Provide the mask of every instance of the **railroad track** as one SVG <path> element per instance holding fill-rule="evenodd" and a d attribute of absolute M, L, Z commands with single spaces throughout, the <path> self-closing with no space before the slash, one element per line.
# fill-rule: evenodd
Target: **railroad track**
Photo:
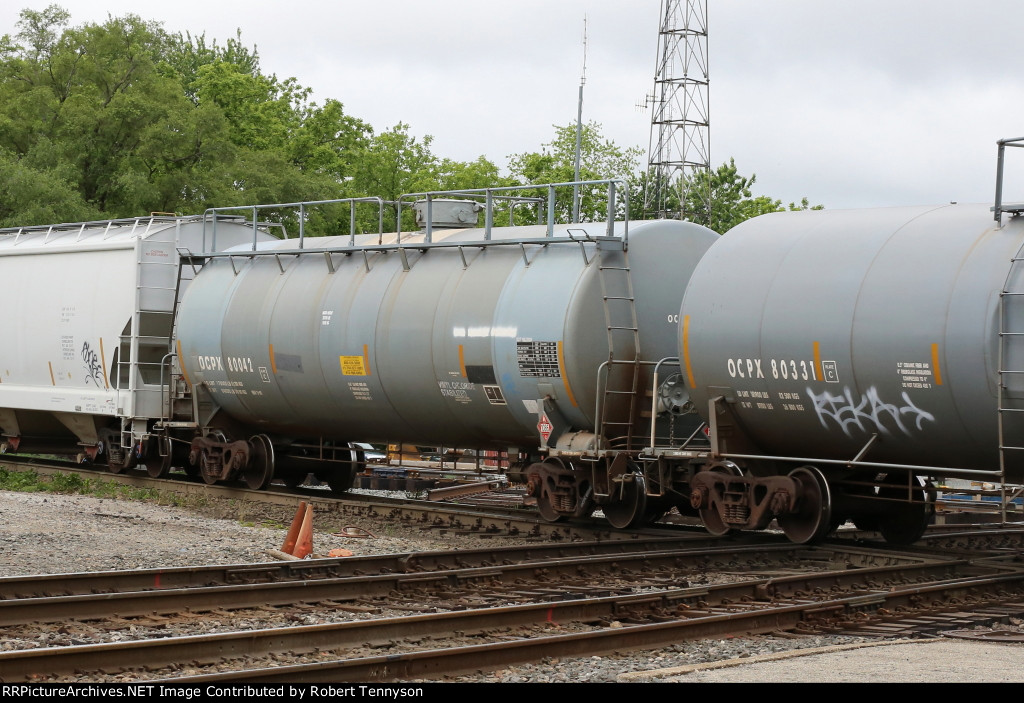
<path fill-rule="evenodd" d="M 466 552 L 428 559 L 437 570 L 384 576 L 391 591 L 382 595 L 371 577 L 356 575 L 256 584 L 293 592 L 281 601 L 290 617 L 331 609 L 366 619 L 182 636 L 163 630 L 159 638 L 0 652 L 0 678 L 3 682 L 62 680 L 158 680 L 175 682 L 388 681 L 453 675 L 555 656 L 597 655 L 627 648 L 650 648 L 684 640 L 781 631 L 858 633 L 867 636 L 905 636 L 926 619 L 933 629 L 948 619 L 949 629 L 1024 613 L 1024 571 L 1014 555 L 953 559 L 868 549 L 799 547 L 788 544 L 745 548 L 672 550 L 575 556 L 523 554 L 527 561 L 498 566 L 452 567 L 451 558 L 474 558 Z M 79 604 L 91 599 L 125 617 L 122 601 L 162 597 L 160 589 L 145 592 L 70 596 Z M 206 618 L 227 618 L 213 602 L 217 586 L 168 590 L 191 590 Z M 673 589 L 666 582 L 683 580 L 682 573 L 726 581 Z M 397 604 L 438 611 L 386 617 L 369 617 L 392 611 Z M 246 584 L 219 587 L 239 608 Z M 30 599 L 9 599 L 11 611 L 33 606 Z M 150 614 L 133 626 L 168 624 Z M 636 567 L 644 555 L 653 563 L 647 570 Z M 41 611 L 54 606 L 54 598 L 42 598 Z M 656 568 L 659 561 L 673 566 L 665 572 Z M 264 599 L 261 609 L 274 610 Z M 304 609 L 293 603 L 314 603 Z M 23 589 L 31 580 L 18 579 Z"/>
<path fill-rule="evenodd" d="M 45 475 L 65 473 L 185 496 L 206 496 L 224 500 L 239 500 L 294 509 L 301 500 L 312 504 L 317 513 L 346 520 L 370 519 L 383 521 L 410 530 L 431 530 L 443 533 L 497 537 L 529 538 L 557 542 L 634 539 L 638 536 L 662 536 L 688 531 L 706 535 L 706 531 L 693 525 L 665 525 L 626 532 L 613 529 L 604 521 L 598 518 L 549 523 L 541 519 L 536 511 L 520 505 L 513 506 L 505 499 L 477 504 L 461 504 L 417 499 L 409 496 L 393 497 L 352 493 L 337 498 L 318 488 L 289 488 L 275 483 L 269 490 L 255 491 L 242 486 L 210 485 L 190 479 L 184 473 L 174 472 L 168 478 L 154 479 L 139 469 L 117 474 L 105 473 L 70 462 L 5 455 L 1 461 Z"/>
<path fill-rule="evenodd" d="M 473 495 L 463 503 L 451 503 L 444 500 L 421 500 L 409 496 L 391 497 L 355 493 L 336 498 L 317 488 L 289 488 L 275 483 L 270 490 L 254 491 L 242 486 L 210 485 L 188 478 L 184 473 L 176 472 L 167 478 L 153 479 L 141 470 L 132 470 L 119 474 L 106 473 L 71 462 L 5 454 L 1 462 L 29 468 L 40 474 L 68 473 L 187 496 L 206 495 L 225 500 L 241 500 L 293 508 L 301 501 L 313 504 L 318 513 L 346 519 L 370 519 L 386 521 L 407 529 L 490 537 L 513 537 L 565 543 L 578 541 L 625 540 L 685 533 L 708 535 L 696 519 L 672 515 L 653 526 L 627 531 L 615 530 L 600 518 L 583 519 L 553 523 L 542 521 L 534 510 L 506 491 Z M 1006 540 L 1015 541 L 1014 527 L 989 523 L 981 535 L 976 524 L 938 524 L 930 527 L 923 541 L 936 544 L 936 549 L 958 548 L 975 549 L 967 544 L 973 540 L 987 541 L 989 533 L 1007 535 Z M 877 533 L 843 528 L 834 538 L 849 541 L 881 541 Z M 450 491 L 439 491 L 440 495 L 466 494 L 467 488 Z M 981 513 L 978 517 L 991 518 L 991 514 Z M 957 514 L 962 517 L 966 514 L 960 509 Z"/>

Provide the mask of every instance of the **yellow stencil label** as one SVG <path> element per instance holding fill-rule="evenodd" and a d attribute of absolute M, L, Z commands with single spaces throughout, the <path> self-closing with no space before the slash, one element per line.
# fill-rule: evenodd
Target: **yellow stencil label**
<path fill-rule="evenodd" d="M 364 356 L 339 356 L 342 375 L 349 376 L 363 376 L 367 375 L 365 360 Z"/>

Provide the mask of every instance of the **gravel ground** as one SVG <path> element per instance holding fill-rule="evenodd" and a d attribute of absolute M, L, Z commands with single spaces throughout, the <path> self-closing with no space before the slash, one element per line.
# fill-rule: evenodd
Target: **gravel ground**
<path fill-rule="evenodd" d="M 0 492 L 0 576 L 201 565 L 215 563 L 250 563 L 270 561 L 267 550 L 280 549 L 293 513 L 283 508 L 206 501 L 192 510 L 149 503 L 43 493 Z M 1024 682 L 1024 645 L 941 640 L 886 644 L 846 637 L 785 638 L 761 636 L 684 643 L 656 651 L 577 659 L 555 660 L 457 679 L 478 682 L 800 682 Z M 321 553 L 340 547 L 361 555 L 458 548 L 463 539 L 467 548 L 481 546 L 478 538 L 424 533 L 396 535 L 394 528 L 373 524 L 353 525 L 371 533 L 372 537 L 356 538 L 333 534 L 340 526 L 314 522 L 314 552 Z"/>

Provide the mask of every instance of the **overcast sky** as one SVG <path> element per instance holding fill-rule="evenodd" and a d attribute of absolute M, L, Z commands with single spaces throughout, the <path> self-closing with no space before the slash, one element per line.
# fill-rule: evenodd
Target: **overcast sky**
<path fill-rule="evenodd" d="M 992 201 L 997 139 L 1024 136 L 1024 91 L 1020 91 L 1020 52 L 1011 36 L 1021 4 L 1008 0 L 709 0 L 711 160 L 714 166 L 734 157 L 742 175 L 757 174 L 755 192 L 788 202 L 805 197 L 829 208 Z M 145 4 L 130 0 L 62 0 L 74 25 L 134 13 L 174 31 L 189 31 L 223 43 L 240 28 L 244 44 L 258 47 L 263 72 L 291 78 L 314 90 L 315 99 L 337 98 L 349 113 L 382 130 L 404 120 L 416 136 L 433 135 L 436 155 L 466 161 L 482 155 L 503 166 L 509 154 L 537 150 L 554 135 L 553 125 L 575 124 L 582 61 L 584 16 L 589 38 L 583 119 L 596 121 L 619 146 L 649 146 L 650 113 L 636 108 L 653 86 L 660 4 L 658 0 L 522 0 L 503 4 L 463 0 L 326 1 L 192 0 Z M 0 33 L 14 33 L 20 9 L 43 9 L 49 1 L 9 0 L 0 6 Z M 1010 150 L 1012 173 L 1005 198 L 1024 201 L 1024 150 Z"/>

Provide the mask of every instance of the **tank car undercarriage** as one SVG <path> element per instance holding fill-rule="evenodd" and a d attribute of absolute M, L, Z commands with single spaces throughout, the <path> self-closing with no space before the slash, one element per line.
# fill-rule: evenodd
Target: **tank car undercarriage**
<path fill-rule="evenodd" d="M 253 490 L 265 490 L 276 477 L 290 487 L 299 486 L 309 474 L 339 493 L 347 491 L 353 486 L 356 475 L 365 470 L 365 452 L 354 444 L 319 440 L 302 442 L 290 439 L 274 439 L 266 434 L 255 434 L 247 440 L 233 440 L 217 429 L 195 435 L 191 440 L 170 437 L 167 433 L 151 435 L 152 447 L 147 454 L 146 463 L 150 476 L 164 477 L 173 466 L 183 467 L 188 475 L 201 477 L 206 484 L 213 484 L 240 481 Z"/>
<path fill-rule="evenodd" d="M 53 454 L 77 457 L 78 463 L 98 465 L 115 474 L 142 467 L 153 478 L 165 477 L 175 468 L 181 468 L 189 477 L 199 478 L 207 484 L 239 482 L 254 490 L 266 489 L 276 477 L 291 488 L 299 485 L 310 475 L 340 494 L 353 486 L 356 475 L 365 470 L 366 459 L 364 450 L 354 443 L 319 439 L 301 440 L 257 434 L 245 439 L 233 439 L 247 436 L 245 429 L 230 423 L 222 428 L 212 426 L 199 432 L 189 422 L 147 423 L 134 427 L 130 420 L 121 425 L 120 421 L 88 432 L 63 436 L 5 435 L 0 440 L 0 454 Z"/>
<path fill-rule="evenodd" d="M 934 516 L 935 489 L 925 478 L 905 471 L 824 471 L 812 465 L 797 466 L 786 472 L 757 475 L 728 460 L 713 460 L 707 455 L 678 460 L 651 460 L 620 453 L 610 457 L 584 456 L 554 456 L 528 466 L 522 473 L 528 496 L 535 498 L 541 517 L 550 522 L 589 516 L 599 509 L 615 529 L 635 528 L 656 521 L 675 507 L 682 515 L 697 516 L 711 534 L 723 536 L 742 530 L 764 530 L 776 524 L 791 542 L 802 544 L 819 542 L 849 520 L 860 529 L 878 531 L 891 544 L 910 544 L 921 537 Z"/>

